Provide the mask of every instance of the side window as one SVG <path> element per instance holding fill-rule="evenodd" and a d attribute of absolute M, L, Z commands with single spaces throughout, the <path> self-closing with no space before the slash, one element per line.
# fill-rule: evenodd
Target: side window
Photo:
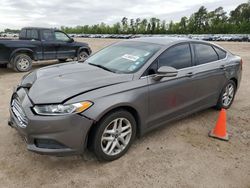
<path fill-rule="evenodd" d="M 34 29 L 29 29 L 27 30 L 27 34 L 26 38 L 29 39 L 38 39 L 38 31 Z"/>
<path fill-rule="evenodd" d="M 52 31 L 50 30 L 42 30 L 41 33 L 42 39 L 46 41 L 54 41 L 54 35 Z"/>
<path fill-rule="evenodd" d="M 65 42 L 69 41 L 69 37 L 65 34 L 61 32 L 57 31 L 56 30 L 55 35 L 56 40 L 60 41 L 64 41 Z"/>
<path fill-rule="evenodd" d="M 207 63 L 218 60 L 218 56 L 216 52 L 215 51 L 212 46 L 204 44 L 193 44 L 194 46 L 197 59 L 197 63 L 195 64 L 199 65 Z"/>
<path fill-rule="evenodd" d="M 19 35 L 19 38 L 22 39 L 26 38 L 26 29 L 22 29 Z"/>
<path fill-rule="evenodd" d="M 179 45 L 172 47 L 164 52 L 164 53 L 160 55 L 159 60 L 159 67 L 164 66 L 169 66 L 173 67 L 177 69 L 181 69 L 183 68 L 190 67 L 191 65 L 192 60 L 191 59 L 191 53 L 190 49 L 189 44 L 182 44 L 180 45 Z"/>
<path fill-rule="evenodd" d="M 226 52 L 223 50 L 215 46 L 214 47 L 214 48 L 216 51 L 219 57 L 219 59 L 224 59 L 226 56 Z"/>

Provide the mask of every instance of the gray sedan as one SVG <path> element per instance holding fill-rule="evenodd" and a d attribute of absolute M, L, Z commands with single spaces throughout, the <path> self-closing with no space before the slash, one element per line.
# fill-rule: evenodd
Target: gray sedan
<path fill-rule="evenodd" d="M 100 160 L 114 160 L 125 154 L 136 137 L 142 135 L 151 130 L 163 125 L 167 125 L 171 121 L 182 118 L 193 113 L 207 108 L 214 107 L 218 109 L 231 107 L 235 94 L 240 84 L 242 68 L 242 62 L 241 58 L 216 45 L 201 41 L 177 38 L 157 37 L 148 37 L 123 41 L 105 48 L 90 57 L 83 63 L 75 62 L 51 66 L 37 70 L 25 76 L 15 90 L 12 96 L 10 106 L 10 116 L 9 125 L 17 129 L 20 134 L 25 138 L 28 150 L 43 154 L 59 155 L 76 154 L 81 154 L 86 147 L 92 150 Z"/>

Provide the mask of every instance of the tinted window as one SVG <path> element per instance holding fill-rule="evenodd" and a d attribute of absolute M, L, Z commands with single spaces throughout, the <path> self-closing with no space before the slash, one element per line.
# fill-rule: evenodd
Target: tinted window
<path fill-rule="evenodd" d="M 65 42 L 69 41 L 69 37 L 65 34 L 61 32 L 55 32 L 55 36 L 56 40 L 60 41 L 64 41 Z"/>
<path fill-rule="evenodd" d="M 27 31 L 26 38 L 29 39 L 38 39 L 38 31 L 33 29 L 28 29 Z"/>
<path fill-rule="evenodd" d="M 198 65 L 203 64 L 214 61 L 218 60 L 218 56 L 214 49 L 213 50 L 212 46 L 204 44 L 194 44 L 195 52 L 196 52 L 197 62 Z"/>
<path fill-rule="evenodd" d="M 163 53 L 159 58 L 159 67 L 164 66 L 169 66 L 173 67 L 177 69 L 180 69 L 191 66 L 191 56 L 189 44 L 181 44 L 183 45 L 179 45 L 172 47 Z"/>
<path fill-rule="evenodd" d="M 226 52 L 224 50 L 220 49 L 219 48 L 214 46 L 214 48 L 216 51 L 219 57 L 219 59 L 224 59 L 226 56 Z"/>
<path fill-rule="evenodd" d="M 26 38 L 26 30 L 24 29 L 22 29 L 19 35 L 19 38 Z"/>
<path fill-rule="evenodd" d="M 42 30 L 41 32 L 42 38 L 43 40 L 48 41 L 53 41 L 54 39 L 54 35 L 52 31 L 50 30 Z"/>

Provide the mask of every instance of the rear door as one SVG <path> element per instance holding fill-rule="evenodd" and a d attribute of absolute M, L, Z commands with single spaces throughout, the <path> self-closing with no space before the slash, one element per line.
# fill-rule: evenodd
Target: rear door
<path fill-rule="evenodd" d="M 195 96 L 197 101 L 197 105 L 201 107 L 207 107 L 212 106 L 216 104 L 220 93 L 226 81 L 225 68 L 225 61 L 222 59 L 226 58 L 226 52 L 210 44 L 194 42 L 192 44 L 192 48 L 194 52 L 195 56 L 195 63 L 193 75 L 193 80 L 197 83 L 197 88 L 195 88 Z"/>
<path fill-rule="evenodd" d="M 43 59 L 46 60 L 50 60 L 55 59 L 57 58 L 56 54 L 56 50 L 58 45 L 56 41 L 55 40 L 55 36 L 53 31 L 48 29 L 45 29 L 40 31 L 41 39 L 43 51 Z"/>
<path fill-rule="evenodd" d="M 57 50 L 57 57 L 58 59 L 71 58 L 75 57 L 76 51 L 74 44 L 68 36 L 64 33 L 60 31 L 55 31 L 55 38 L 58 45 Z"/>
<path fill-rule="evenodd" d="M 148 128 L 150 129 L 170 120 L 181 116 L 187 113 L 191 110 L 190 108 L 194 102 L 195 86 L 189 74 L 193 72 L 192 61 L 192 57 L 190 45 L 189 43 L 182 43 L 169 48 L 163 53 L 159 57 L 151 66 L 148 71 L 148 74 L 154 74 L 160 66 L 170 66 L 176 68 L 178 71 L 178 75 L 175 77 L 167 77 L 163 78 L 159 81 L 155 81 L 153 78 L 153 75 L 148 75 L 149 89 L 149 117 Z"/>

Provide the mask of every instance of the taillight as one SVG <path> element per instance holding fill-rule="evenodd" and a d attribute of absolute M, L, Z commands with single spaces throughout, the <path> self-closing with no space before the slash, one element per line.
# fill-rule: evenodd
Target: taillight
<path fill-rule="evenodd" d="M 241 71 L 243 67 L 243 60 L 241 58 L 240 65 Z"/>

